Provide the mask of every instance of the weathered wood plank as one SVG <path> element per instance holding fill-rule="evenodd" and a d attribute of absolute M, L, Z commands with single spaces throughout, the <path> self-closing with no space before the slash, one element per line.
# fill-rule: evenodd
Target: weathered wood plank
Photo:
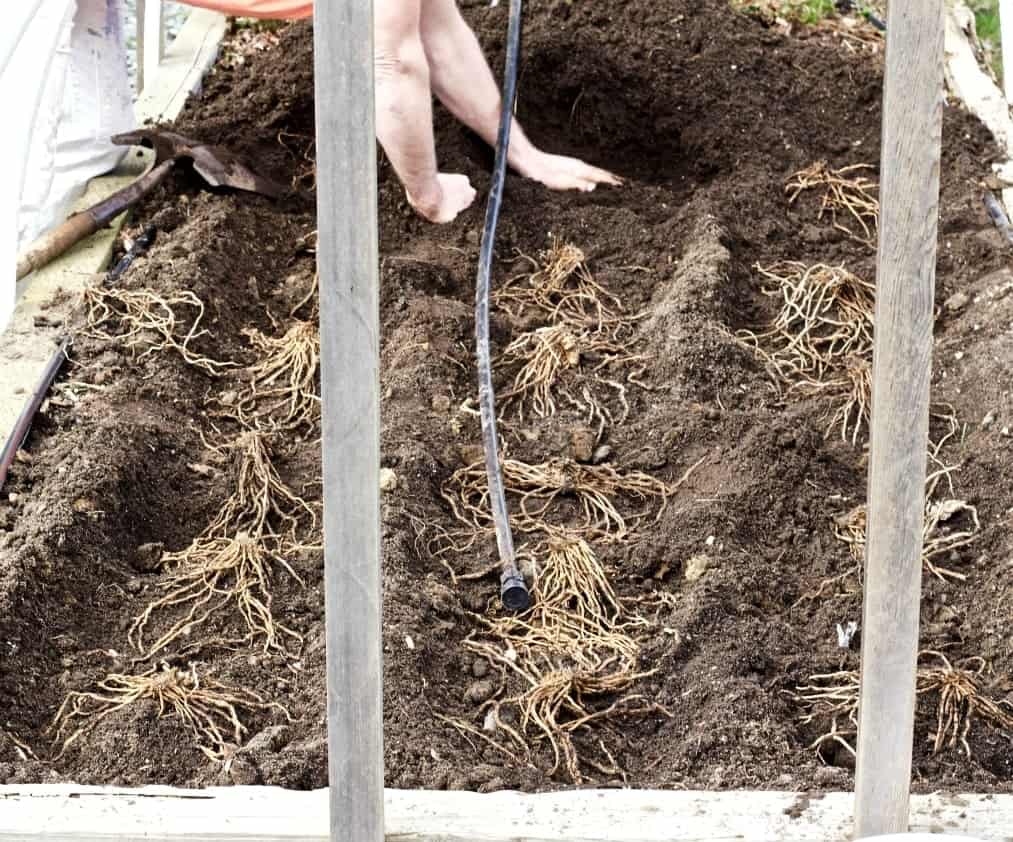
<path fill-rule="evenodd" d="M 383 838 L 383 799 L 379 454 L 379 327 L 376 156 L 374 117 L 372 2 L 317 3 L 314 20 L 316 116 L 318 261 L 320 294 L 326 616 L 331 842 L 380 842 Z"/>
<path fill-rule="evenodd" d="M 219 13 L 195 8 L 189 15 L 173 42 L 166 47 L 155 78 L 147 80 L 135 104 L 135 113 L 140 124 L 148 120 L 156 122 L 172 120 L 178 115 L 190 94 L 199 89 L 204 76 L 217 57 L 221 41 L 227 31 L 227 18 Z"/>
<path fill-rule="evenodd" d="M 995 167 L 1000 176 L 1010 178 L 1013 167 L 1009 162 L 1013 157 L 1013 123 L 1006 98 L 995 83 L 982 69 L 966 32 L 973 22 L 973 14 L 963 2 L 956 2 L 946 14 L 945 48 L 946 63 L 945 68 L 947 84 L 956 98 L 987 127 L 1000 147 L 1004 150 L 1007 160 Z M 1008 214 L 1013 216 L 1013 189 L 1007 188 L 1002 191 L 1004 205 Z M 1006 17 L 1006 25 L 1013 29 L 1013 10 Z M 1013 33 L 1006 44 L 1013 50 Z M 1013 70 L 1006 77 L 1013 85 Z"/>
<path fill-rule="evenodd" d="M 856 795 L 856 837 L 908 831 L 909 801 L 920 605 L 923 529 L 941 149 L 944 31 L 944 0 L 894 0 L 890 3 L 883 116 L 879 243 L 876 300 L 867 540 L 865 567 Z"/>
<path fill-rule="evenodd" d="M 386 842 L 732 842 L 844 842 L 851 838 L 851 793 L 807 794 L 767 792 L 688 792 L 619 790 L 529 794 L 505 792 L 489 794 L 389 790 L 385 792 Z M 0 786 L 0 841 L 109 842 L 140 839 L 179 842 L 320 842 L 328 839 L 328 791 L 297 792 L 268 787 L 243 787 L 201 790 L 144 789 L 118 790 L 71 786 Z M 985 842 L 1013 842 L 1013 795 L 932 796 L 912 798 L 912 832 L 976 837 Z"/>

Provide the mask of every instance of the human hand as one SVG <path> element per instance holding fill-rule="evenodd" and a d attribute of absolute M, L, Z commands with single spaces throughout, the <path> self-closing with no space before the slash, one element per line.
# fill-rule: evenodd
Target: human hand
<path fill-rule="evenodd" d="M 435 223 L 447 223 L 452 221 L 475 201 L 476 191 L 471 185 L 469 178 L 465 175 L 460 174 L 438 173 L 433 184 L 417 198 L 407 192 L 408 203 L 424 218 Z"/>
<path fill-rule="evenodd" d="M 578 159 L 539 152 L 535 152 L 529 160 L 520 163 L 517 169 L 522 175 L 537 181 L 554 190 L 578 190 L 584 192 L 591 192 L 600 184 L 607 184 L 611 186 L 622 186 L 622 179 L 609 171 L 592 166 Z"/>

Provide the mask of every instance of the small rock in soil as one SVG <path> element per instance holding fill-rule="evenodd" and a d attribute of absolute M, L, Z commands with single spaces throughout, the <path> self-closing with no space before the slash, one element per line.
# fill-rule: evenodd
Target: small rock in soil
<path fill-rule="evenodd" d="M 821 766 L 815 771 L 814 776 L 815 783 L 822 788 L 831 788 L 843 784 L 846 780 L 847 776 L 843 771 L 835 767 Z"/>
<path fill-rule="evenodd" d="M 482 763 L 475 766 L 468 774 L 468 781 L 470 785 L 479 786 L 487 782 L 492 781 L 498 778 L 502 775 L 503 770 L 497 766 L 486 763 Z"/>
<path fill-rule="evenodd" d="M 988 429 L 995 423 L 996 417 L 994 411 L 991 411 L 986 414 L 981 423 L 981 427 L 984 431 Z"/>
<path fill-rule="evenodd" d="M 496 690 L 495 682 L 488 680 L 481 680 L 475 682 L 469 686 L 465 693 L 464 700 L 475 705 L 480 704 L 486 701 L 492 697 Z"/>
<path fill-rule="evenodd" d="M 472 669 L 473 675 L 477 678 L 483 678 L 488 672 L 489 666 L 487 661 L 483 658 L 477 658 L 472 665 Z"/>
<path fill-rule="evenodd" d="M 285 747 L 291 740 L 291 729 L 284 725 L 269 726 L 253 736 L 243 748 L 243 752 L 267 752 L 276 753 Z"/>
<path fill-rule="evenodd" d="M 460 613 L 458 602 L 455 593 L 447 586 L 437 581 L 430 580 L 425 583 L 424 590 L 425 596 L 439 615 L 456 615 Z"/>
<path fill-rule="evenodd" d="M 379 484 L 381 492 L 390 492 L 396 489 L 398 480 L 397 476 L 394 471 L 388 468 L 382 468 L 380 471 Z"/>
<path fill-rule="evenodd" d="M 705 554 L 698 554 L 690 558 L 686 563 L 684 572 L 684 576 L 687 581 L 692 582 L 696 581 L 703 577 L 712 564 L 710 557 Z"/>
<path fill-rule="evenodd" d="M 944 306 L 946 310 L 952 313 L 958 312 L 965 307 L 969 302 L 969 296 L 963 292 L 957 292 L 946 299 Z"/>
<path fill-rule="evenodd" d="M 594 448 L 596 437 L 594 433 L 590 428 L 584 427 L 578 427 L 571 431 L 570 439 L 571 451 L 574 459 L 579 462 L 590 462 L 594 453 Z"/>
<path fill-rule="evenodd" d="M 534 560 L 530 558 L 523 558 L 518 561 L 518 569 L 526 582 L 530 582 L 534 581 L 537 571 Z"/>
<path fill-rule="evenodd" d="M 486 607 L 487 601 L 485 594 L 480 591 L 472 590 L 462 594 L 461 601 L 465 608 L 475 613 L 483 613 Z"/>
<path fill-rule="evenodd" d="M 465 466 L 477 464 L 484 461 L 484 451 L 481 445 L 461 445 L 458 449 L 458 454 L 461 461 Z"/>
<path fill-rule="evenodd" d="M 162 556 L 164 552 L 164 544 L 160 542 L 144 544 L 138 547 L 131 563 L 132 568 L 137 572 L 148 573 L 155 572 L 160 568 Z"/>
<path fill-rule="evenodd" d="M 600 464 L 610 458 L 612 454 L 612 448 L 608 445 L 602 445 L 595 450 L 592 457 L 592 462 L 595 464 Z"/>
<path fill-rule="evenodd" d="M 234 784 L 239 785 L 254 785 L 258 783 L 260 778 L 259 773 L 255 765 L 251 762 L 241 757 L 234 757 L 229 768 L 229 777 Z"/>
<path fill-rule="evenodd" d="M 443 413 L 449 411 L 451 404 L 450 398 L 445 395 L 433 395 L 431 402 L 431 406 L 434 411 Z"/>

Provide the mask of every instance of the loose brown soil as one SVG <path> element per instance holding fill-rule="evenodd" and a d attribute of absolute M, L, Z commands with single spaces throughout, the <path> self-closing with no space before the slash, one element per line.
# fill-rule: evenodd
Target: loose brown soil
<path fill-rule="evenodd" d="M 731 337 L 773 316 L 752 265 L 786 260 L 845 265 L 860 277 L 874 279 L 874 251 L 816 218 L 812 202 L 788 205 L 783 188 L 791 174 L 825 158 L 833 168 L 879 159 L 882 56 L 826 31 L 785 36 L 715 0 L 635 0 L 621 5 L 535 0 L 527 5 L 519 115 L 537 143 L 611 168 L 629 179 L 623 188 L 564 196 L 510 176 L 497 248 L 497 285 L 518 274 L 555 236 L 584 250 L 594 278 L 640 319 L 628 346 L 649 361 L 638 387 L 617 363 L 602 376 L 624 382 L 630 412 L 625 421 L 616 389 L 599 396 L 614 420 L 603 431 L 611 466 L 673 482 L 699 463 L 658 517 L 639 521 L 625 541 L 593 544 L 626 608 L 650 621 L 637 632 L 642 670 L 657 670 L 632 688 L 668 711 L 608 719 L 575 736 L 584 784 L 704 788 L 848 788 L 851 755 L 829 744 L 820 757 L 810 746 L 828 723 L 803 724 L 792 692 L 812 675 L 857 667 L 857 651 L 838 648 L 836 624 L 860 619 L 860 583 L 846 578 L 816 598 L 801 599 L 854 564 L 832 521 L 864 500 L 865 450 L 825 434 L 827 405 L 781 394 L 754 355 Z M 133 620 L 159 594 L 158 553 L 184 549 L 220 511 L 230 491 L 230 466 L 209 447 L 233 440 L 242 428 L 222 415 L 243 385 L 242 368 L 212 378 L 169 350 L 144 357 L 121 342 L 88 338 L 80 312 L 72 363 L 41 417 L 0 505 L 0 781 L 200 785 L 233 782 L 319 788 L 326 783 L 322 563 L 314 530 L 303 522 L 303 548 L 284 557 L 305 584 L 275 565 L 272 578 L 274 618 L 301 636 L 286 652 L 220 643 L 246 633 L 239 616 L 218 615 L 163 657 L 286 706 L 293 722 L 277 711 L 243 711 L 246 732 L 223 764 L 200 754 L 189 730 L 147 700 L 102 718 L 60 756 L 48 729 L 67 692 L 89 690 L 109 673 L 142 673 L 126 636 Z M 478 570 L 494 559 L 494 542 L 485 534 L 469 552 L 438 554 L 437 535 L 462 529 L 440 491 L 453 472 L 473 461 L 480 429 L 464 402 L 475 396 L 471 299 L 483 207 L 476 206 L 451 225 L 434 228 L 411 214 L 389 164 L 380 159 L 383 462 L 398 482 L 383 498 L 385 748 L 387 785 L 412 788 L 547 789 L 571 782 L 534 739 L 530 762 L 517 762 L 437 718 L 441 714 L 481 728 L 490 667 L 463 644 L 496 609 L 494 577 L 454 583 L 448 571 Z M 177 124 L 181 131 L 231 147 L 268 175 L 294 184 L 294 196 L 276 204 L 256 196 L 211 194 L 182 176 L 146 203 L 136 221 L 158 226 L 158 242 L 121 281 L 129 290 L 194 291 L 207 311 L 194 351 L 247 366 L 257 360 L 244 328 L 281 337 L 313 283 L 311 30 L 301 24 L 280 31 L 280 44 L 219 66 Z M 984 128 L 952 105 L 945 112 L 937 301 L 965 293 L 965 306 L 941 309 L 936 331 L 934 405 L 951 405 L 962 427 L 939 456 L 953 471 L 953 496 L 976 506 L 983 526 L 974 543 L 942 560 L 967 581 L 925 580 L 922 644 L 957 660 L 980 655 L 990 664 L 981 691 L 994 701 L 1013 700 L 1010 581 L 1013 565 L 1013 394 L 1013 280 L 1007 246 L 987 220 L 979 185 L 996 153 Z M 979 719 L 969 734 L 970 759 L 957 747 L 931 752 L 936 701 L 923 699 L 916 734 L 915 782 L 920 789 L 1010 790 L 1013 770 L 1011 737 Z M 504 417 L 509 457 L 534 464 L 571 455 L 571 436 L 586 420 L 563 400 L 553 419 Z M 318 430 L 304 427 L 272 439 L 281 480 L 312 503 L 319 501 Z M 481 192 L 487 187 L 491 153 L 439 108 L 435 124 L 442 169 L 469 174 Z M 498 69 L 506 10 L 468 1 L 465 10 Z M 492 328 L 498 350 L 532 325 L 498 310 Z M 632 519 L 639 501 L 618 497 L 620 511 Z M 505 392 L 516 371 L 500 368 L 497 383 Z M 556 522 L 577 522 L 563 504 Z M 295 318 L 313 318 L 312 301 Z"/>

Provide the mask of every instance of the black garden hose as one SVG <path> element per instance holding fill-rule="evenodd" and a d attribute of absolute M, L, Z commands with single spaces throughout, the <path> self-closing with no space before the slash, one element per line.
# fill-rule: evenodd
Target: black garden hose
<path fill-rule="evenodd" d="M 495 159 L 479 257 L 476 290 L 476 344 L 482 435 L 488 480 L 489 496 L 501 565 L 501 602 L 510 611 L 524 611 L 530 606 L 531 598 L 523 576 L 517 566 L 499 458 L 489 336 L 490 280 L 496 229 L 500 211 L 508 157 L 509 139 L 516 93 L 521 27 L 522 0 L 510 0 L 501 114 L 497 137 Z"/>
<path fill-rule="evenodd" d="M 69 338 L 64 338 L 50 358 L 35 389 L 16 420 L 14 427 L 0 455 L 0 490 L 6 481 L 9 470 L 15 459 L 18 451 L 25 442 L 34 419 L 60 369 L 67 357 L 67 350 L 70 344 Z"/>

